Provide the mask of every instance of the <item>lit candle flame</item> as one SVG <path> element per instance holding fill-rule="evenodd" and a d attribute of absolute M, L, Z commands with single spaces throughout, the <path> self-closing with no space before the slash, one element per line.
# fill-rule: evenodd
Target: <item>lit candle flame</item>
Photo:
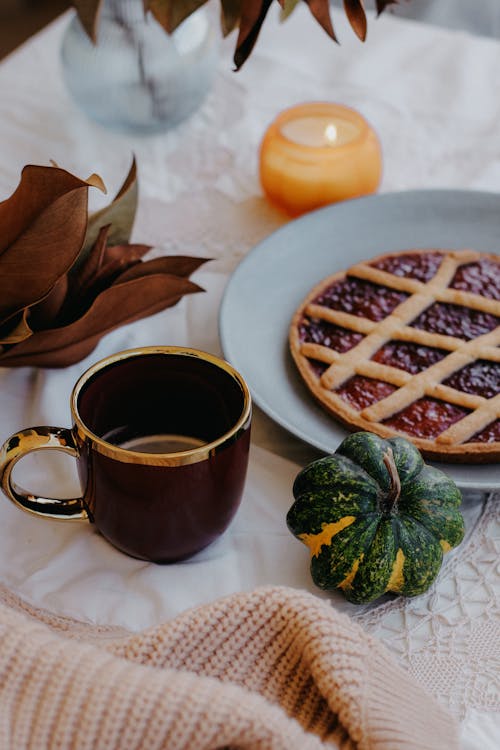
<path fill-rule="evenodd" d="M 325 129 L 324 133 L 325 139 L 328 145 L 333 145 L 337 139 L 337 128 L 333 123 L 329 123 Z"/>

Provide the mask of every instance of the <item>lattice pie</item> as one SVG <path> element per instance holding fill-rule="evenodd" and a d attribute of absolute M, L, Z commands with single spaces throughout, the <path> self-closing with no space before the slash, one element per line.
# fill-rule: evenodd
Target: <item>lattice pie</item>
<path fill-rule="evenodd" d="M 432 458 L 481 462 L 492 462 L 500 459 L 500 256 L 470 251 L 412 250 L 405 252 L 383 255 L 326 278 L 313 289 L 295 313 L 290 330 L 291 353 L 306 384 L 325 409 L 351 428 L 368 430 L 385 437 L 401 435 L 412 440 L 419 449 Z"/>

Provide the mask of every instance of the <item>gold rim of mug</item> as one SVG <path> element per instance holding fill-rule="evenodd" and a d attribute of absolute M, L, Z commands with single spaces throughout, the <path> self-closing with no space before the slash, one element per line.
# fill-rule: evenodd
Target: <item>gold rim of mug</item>
<path fill-rule="evenodd" d="M 152 346 L 125 350 L 98 361 L 82 375 L 74 386 L 71 397 L 71 411 L 75 426 L 77 442 L 91 441 L 95 450 L 104 455 L 122 462 L 156 466 L 179 466 L 192 464 L 205 460 L 219 451 L 229 443 L 234 442 L 249 425 L 251 417 L 251 396 L 247 385 L 240 373 L 224 360 L 216 356 L 200 350 L 175 346 Z M 159 355 L 177 355 L 196 358 L 210 363 L 229 374 L 240 386 L 243 396 L 243 406 L 240 417 L 231 429 L 215 440 L 189 450 L 170 453 L 158 454 L 129 450 L 109 443 L 94 433 L 88 428 L 79 414 L 78 401 L 81 392 L 86 383 L 100 371 L 123 360 L 138 356 Z"/>

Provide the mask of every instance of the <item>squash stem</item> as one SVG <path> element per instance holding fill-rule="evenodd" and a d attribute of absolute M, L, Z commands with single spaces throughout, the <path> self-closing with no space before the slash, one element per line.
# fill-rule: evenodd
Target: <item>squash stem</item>
<path fill-rule="evenodd" d="M 390 487 L 386 497 L 388 505 L 386 511 L 391 514 L 400 496 L 401 490 L 401 484 L 400 479 L 394 459 L 393 452 L 390 447 L 383 455 L 383 461 L 388 471 L 390 479 Z"/>

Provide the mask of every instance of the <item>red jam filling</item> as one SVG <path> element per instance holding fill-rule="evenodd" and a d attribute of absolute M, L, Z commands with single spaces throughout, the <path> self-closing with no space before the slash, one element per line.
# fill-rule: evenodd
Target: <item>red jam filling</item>
<path fill-rule="evenodd" d="M 435 302 L 425 310 L 412 322 L 410 326 L 433 333 L 452 336 L 469 340 L 489 332 L 500 324 L 500 319 L 492 314 L 486 313 L 461 306 L 447 303 Z"/>
<path fill-rule="evenodd" d="M 459 406 L 428 397 L 425 397 L 414 402 L 406 408 L 383 422 L 385 424 L 414 437 L 433 439 L 468 414 L 469 410 Z"/>
<path fill-rule="evenodd" d="M 500 441 L 500 420 L 497 419 L 475 435 L 470 439 L 470 442 L 475 442 L 490 443 Z"/>
<path fill-rule="evenodd" d="M 450 287 L 463 291 L 482 295 L 482 296 L 496 300 L 500 300 L 500 264 L 489 259 L 482 259 L 476 263 L 466 264 L 459 267 L 450 285 Z"/>
<path fill-rule="evenodd" d="M 400 255 L 389 256 L 371 264 L 375 268 L 379 269 L 400 277 L 412 278 L 425 283 L 434 277 L 442 261 L 443 256 L 441 253 L 430 251 L 426 253 L 411 253 Z"/>
<path fill-rule="evenodd" d="M 299 337 L 302 343 L 312 343 L 324 346 L 341 353 L 345 352 L 352 348 L 364 338 L 363 334 L 348 330 L 344 328 L 322 320 L 314 318 L 303 318 L 299 326 Z"/>
<path fill-rule="evenodd" d="M 316 376 L 320 378 L 324 372 L 328 369 L 329 365 L 325 363 L 318 360 L 308 359 L 308 363 L 311 369 Z"/>
<path fill-rule="evenodd" d="M 384 286 L 374 284 L 363 280 L 348 277 L 333 284 L 325 290 L 314 300 L 315 304 L 322 305 L 330 309 L 342 311 L 360 317 L 364 317 L 373 321 L 380 321 L 387 317 L 401 303 L 409 296 L 405 293 L 397 291 Z"/>
<path fill-rule="evenodd" d="M 500 363 L 482 360 L 477 360 L 454 373 L 443 382 L 443 384 L 451 387 L 466 393 L 482 396 L 485 398 L 491 398 L 500 393 Z"/>
<path fill-rule="evenodd" d="M 347 402 L 356 409 L 360 411 L 388 396 L 396 390 L 396 387 L 388 383 L 362 376 L 355 375 L 347 381 L 336 392 L 343 400 Z"/>
<path fill-rule="evenodd" d="M 425 346 L 410 342 L 405 342 L 392 340 L 379 349 L 372 358 L 374 361 L 403 370 L 412 374 L 416 374 L 424 370 L 444 358 L 449 353 L 444 350 Z"/>
<path fill-rule="evenodd" d="M 388 316 L 409 296 L 405 293 L 348 276 L 325 289 L 313 302 L 335 310 L 342 311 L 377 322 Z M 458 305 L 434 302 L 411 323 L 412 327 L 434 333 L 470 340 L 490 332 L 500 324 L 500 317 Z M 467 408 L 425 396 L 383 422 L 387 425 L 414 438 L 433 439 L 471 412 Z M 448 351 L 411 342 L 392 340 L 380 348 L 373 357 L 374 361 L 415 374 L 423 371 L 446 357 Z M 500 391 L 500 363 L 480 359 L 452 374 L 442 384 L 463 392 L 488 398 L 496 396 Z M 479 262 L 462 265 L 458 269 L 449 287 L 480 295 L 500 301 L 500 264 L 488 259 L 483 259 Z M 396 254 L 370 264 L 374 267 L 400 277 L 413 278 L 426 283 L 436 275 L 444 255 L 437 250 L 421 253 Z M 319 344 L 341 353 L 349 351 L 363 339 L 363 335 L 322 320 L 304 317 L 298 329 L 301 342 Z M 359 411 L 387 397 L 398 388 L 389 383 L 371 378 L 355 375 L 336 391 L 343 400 Z M 500 441 L 500 419 L 496 419 L 472 438 L 471 442 L 490 443 Z M 330 365 L 316 360 L 309 360 L 309 365 L 318 378 Z"/>

